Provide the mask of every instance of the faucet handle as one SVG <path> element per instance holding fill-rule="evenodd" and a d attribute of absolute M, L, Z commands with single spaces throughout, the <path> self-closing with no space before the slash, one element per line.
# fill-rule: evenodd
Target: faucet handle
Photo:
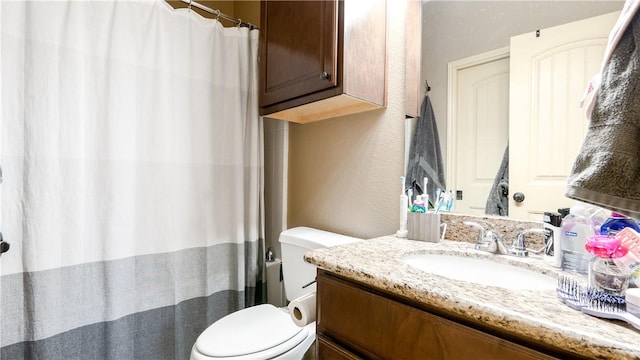
<path fill-rule="evenodd" d="M 469 226 L 473 227 L 478 228 L 481 233 L 483 233 L 485 232 L 485 228 L 480 224 L 478 222 L 472 221 L 464 221 L 463 224 Z"/>
<path fill-rule="evenodd" d="M 493 231 L 490 230 L 486 232 L 485 238 L 491 242 L 493 244 L 495 244 L 495 248 L 493 252 L 501 254 L 507 254 L 508 252 L 505 245 L 504 244 L 503 237 L 500 233 Z"/>
<path fill-rule="evenodd" d="M 498 233 L 491 230 L 486 230 L 483 226 L 476 222 L 470 221 L 466 221 L 462 224 L 473 227 L 478 228 L 479 232 L 475 244 L 475 249 L 482 250 L 494 253 L 499 253 L 504 254 L 506 252 L 502 243 L 502 236 Z"/>
<path fill-rule="evenodd" d="M 523 257 L 527 257 L 530 250 L 531 252 L 538 253 L 542 250 L 531 250 L 527 248 L 526 235 L 535 233 L 540 234 L 544 234 L 544 229 L 540 228 L 529 228 L 531 229 L 526 229 L 522 231 L 517 235 L 509 249 L 509 253 L 516 256 Z"/>
<path fill-rule="evenodd" d="M 464 221 L 463 223 L 464 225 L 476 228 L 479 230 L 476 242 L 477 243 L 482 242 L 485 237 L 486 230 L 483 226 L 476 222 L 470 221 Z"/>

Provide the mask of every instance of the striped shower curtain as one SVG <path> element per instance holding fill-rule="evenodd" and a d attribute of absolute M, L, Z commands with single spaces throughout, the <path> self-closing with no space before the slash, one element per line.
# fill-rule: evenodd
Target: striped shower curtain
<path fill-rule="evenodd" d="M 175 10 L 163 1 L 0 1 L 1 30 L 0 45 L 0 161 L 4 181 L 0 185 L 0 230 L 12 248 L 0 258 L 0 359 L 186 359 L 197 336 L 212 322 L 233 311 L 263 301 L 262 126 L 257 113 L 257 31 L 244 28 L 224 28 L 217 21 L 203 18 L 188 9 Z"/>

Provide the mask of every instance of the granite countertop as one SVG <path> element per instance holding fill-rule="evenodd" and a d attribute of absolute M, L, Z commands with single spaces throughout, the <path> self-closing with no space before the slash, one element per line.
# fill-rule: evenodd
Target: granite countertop
<path fill-rule="evenodd" d="M 490 257 L 495 261 L 514 264 L 554 276 L 560 273 L 559 269 L 548 266 L 540 257 L 520 258 L 504 255 L 495 255 L 473 249 L 473 244 L 446 240 L 436 243 L 415 241 L 386 236 L 361 242 L 309 251 L 305 255 L 305 260 L 319 267 L 378 289 L 404 297 L 431 307 L 435 307 L 469 320 L 482 322 L 492 327 L 589 357 L 608 359 L 640 359 L 640 331 L 623 322 L 599 319 L 572 309 L 559 301 L 554 290 L 517 290 L 481 285 L 450 279 L 416 269 L 400 261 L 403 256 L 413 254 L 454 254 L 475 257 Z"/>

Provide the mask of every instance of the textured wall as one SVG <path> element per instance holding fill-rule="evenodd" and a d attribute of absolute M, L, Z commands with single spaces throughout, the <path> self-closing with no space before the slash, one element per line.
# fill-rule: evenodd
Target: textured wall
<path fill-rule="evenodd" d="M 302 125 L 290 124 L 288 214 L 288 227 L 308 226 L 358 237 L 368 238 L 395 233 L 399 220 L 398 197 L 400 193 L 399 177 L 403 174 L 404 148 L 405 80 L 405 25 L 406 9 L 402 1 L 389 1 L 388 12 L 388 107 L 384 109 Z"/>

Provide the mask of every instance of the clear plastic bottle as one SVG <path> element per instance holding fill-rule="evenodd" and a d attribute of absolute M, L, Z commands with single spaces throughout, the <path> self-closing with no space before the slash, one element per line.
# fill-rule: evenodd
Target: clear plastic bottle
<path fill-rule="evenodd" d="M 640 227 L 636 221 L 624 215 L 614 212 L 612 212 L 610 217 L 601 225 L 600 232 L 601 235 L 608 235 L 612 236 L 616 234 L 626 227 L 630 227 L 637 232 L 640 232 Z"/>
<path fill-rule="evenodd" d="M 594 235 L 598 235 L 598 231 L 600 228 L 601 220 L 597 219 L 599 208 L 589 207 L 578 204 L 571 207 L 569 214 L 563 218 L 560 231 L 561 239 L 560 243 L 562 251 L 561 268 L 565 271 L 581 275 L 587 275 L 590 261 L 593 256 L 586 251 L 585 246 L 588 238 Z"/>

